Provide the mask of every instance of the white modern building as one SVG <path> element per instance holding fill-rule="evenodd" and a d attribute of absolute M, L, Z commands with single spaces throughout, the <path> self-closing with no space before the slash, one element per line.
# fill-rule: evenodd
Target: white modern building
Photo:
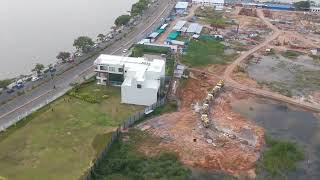
<path fill-rule="evenodd" d="M 204 6 L 215 6 L 215 9 L 218 10 L 223 10 L 225 2 L 224 0 L 192 0 L 192 3 L 196 4 L 200 4 Z"/>
<path fill-rule="evenodd" d="M 97 80 L 97 84 L 104 85 L 110 85 L 121 86 L 121 102 L 124 103 L 131 104 L 148 106 L 153 104 L 157 102 L 158 95 L 165 76 L 165 60 L 156 59 L 149 61 L 143 58 L 125 57 L 121 56 L 107 55 L 100 55 L 95 61 L 94 63 L 97 74 L 96 78 Z"/>

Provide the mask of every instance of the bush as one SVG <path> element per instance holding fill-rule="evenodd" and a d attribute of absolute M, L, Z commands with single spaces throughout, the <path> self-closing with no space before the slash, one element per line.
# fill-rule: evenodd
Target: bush
<path fill-rule="evenodd" d="M 148 7 L 149 1 L 150 0 L 139 0 L 138 2 L 132 5 L 131 12 L 131 16 L 135 16 L 139 15 L 142 11 Z"/>
<path fill-rule="evenodd" d="M 124 141 L 120 140 L 116 140 L 109 151 L 106 156 L 102 157 L 102 161 L 95 169 L 95 175 L 93 179 L 99 180 L 108 179 L 137 179 L 141 180 L 158 179 L 185 179 L 189 176 L 190 172 L 189 170 L 184 168 L 180 162 L 178 157 L 175 153 L 167 152 L 163 152 L 157 155 L 152 157 L 148 157 L 143 154 L 138 152 L 137 149 L 141 143 L 150 143 L 150 137 L 142 132 L 137 130 L 131 130 L 125 135 L 129 137 L 129 140 Z M 158 140 L 152 139 L 152 144 L 156 144 L 154 142 Z"/>
<path fill-rule="evenodd" d="M 287 58 L 297 58 L 301 53 L 296 51 L 290 50 L 286 50 L 288 51 L 285 51 L 282 55 Z"/>
<path fill-rule="evenodd" d="M 153 115 L 160 115 L 160 114 L 172 112 L 177 111 L 178 107 L 178 105 L 176 101 L 171 101 L 167 103 L 163 106 L 157 108 L 153 111 Z"/>
<path fill-rule="evenodd" d="M 131 17 L 130 15 L 122 15 L 118 17 L 115 21 L 115 25 L 118 26 L 125 25 L 130 21 Z"/>
<path fill-rule="evenodd" d="M 84 101 L 90 103 L 94 104 L 99 102 L 96 97 L 93 96 L 89 94 L 85 93 L 81 93 L 81 94 L 76 92 L 74 89 L 72 92 L 71 90 L 68 94 L 68 95 Z"/>
<path fill-rule="evenodd" d="M 304 153 L 299 149 L 295 143 L 288 141 L 277 140 L 266 137 L 266 142 L 267 148 L 263 154 L 261 159 L 259 161 L 258 167 L 260 170 L 264 170 L 269 173 L 272 177 L 283 174 L 284 172 L 297 169 L 296 168 L 296 163 L 299 161 L 304 159 Z"/>
<path fill-rule="evenodd" d="M 0 88 L 5 88 L 14 81 L 12 80 L 14 79 L 6 79 L 4 80 L 0 80 Z"/>

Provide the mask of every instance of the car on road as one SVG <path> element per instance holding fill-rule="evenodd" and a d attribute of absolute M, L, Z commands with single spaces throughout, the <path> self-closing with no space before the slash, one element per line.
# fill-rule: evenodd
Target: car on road
<path fill-rule="evenodd" d="M 122 53 L 123 51 L 123 53 L 127 53 L 128 50 L 127 49 L 123 49 Z"/>
<path fill-rule="evenodd" d="M 40 79 L 36 76 L 35 76 L 33 77 L 32 77 L 31 81 L 34 82 L 39 80 Z"/>
<path fill-rule="evenodd" d="M 82 53 L 78 52 L 74 53 L 74 56 L 79 57 L 83 56 L 82 55 Z"/>
<path fill-rule="evenodd" d="M 19 82 L 16 86 L 17 89 L 20 89 L 24 87 L 24 84 L 20 83 Z"/>
<path fill-rule="evenodd" d="M 8 89 L 5 91 L 9 94 L 13 93 L 15 91 L 11 88 L 9 89 Z"/>

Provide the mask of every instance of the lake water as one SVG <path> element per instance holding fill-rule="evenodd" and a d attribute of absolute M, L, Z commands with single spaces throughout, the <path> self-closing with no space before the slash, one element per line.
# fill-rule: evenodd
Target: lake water
<path fill-rule="evenodd" d="M 73 40 L 82 35 L 86 35 L 95 39 L 99 33 L 107 33 L 117 17 L 122 14 L 126 13 L 137 0 L 0 0 L 0 79 L 12 77 L 22 74 L 29 73 L 36 63 L 50 64 L 56 60 L 55 58 L 59 51 L 72 51 Z"/>
<path fill-rule="evenodd" d="M 318 113 L 318 115 L 282 104 L 273 101 L 262 99 L 242 99 L 244 100 L 239 100 L 232 103 L 233 110 L 254 121 L 265 129 L 267 135 L 276 138 L 294 141 L 304 150 L 305 156 L 305 160 L 299 163 L 297 171 L 287 174 L 288 179 L 297 179 L 301 180 L 310 179 L 320 179 L 320 118 Z"/>

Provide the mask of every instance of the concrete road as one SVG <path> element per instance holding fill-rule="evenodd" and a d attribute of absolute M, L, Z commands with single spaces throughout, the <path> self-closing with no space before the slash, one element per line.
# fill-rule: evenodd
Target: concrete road
<path fill-rule="evenodd" d="M 13 121 L 20 119 L 25 116 L 29 113 L 43 106 L 48 102 L 60 96 L 70 89 L 70 83 L 76 82 L 83 78 L 84 76 L 93 72 L 93 63 L 97 56 L 95 56 L 82 63 L 47 82 L 44 83 L 30 92 L 26 94 L 20 96 L 8 102 L 0 107 L 0 131 L 8 126 Z M 134 29 L 123 38 L 114 43 L 106 49 L 101 52 L 103 54 L 112 54 L 121 55 L 123 49 L 127 49 L 150 33 L 157 28 L 170 13 L 174 6 L 176 0 L 158 0 L 156 6 L 150 8 L 144 12 L 143 19 Z M 55 85 L 55 89 L 53 88 Z"/>

